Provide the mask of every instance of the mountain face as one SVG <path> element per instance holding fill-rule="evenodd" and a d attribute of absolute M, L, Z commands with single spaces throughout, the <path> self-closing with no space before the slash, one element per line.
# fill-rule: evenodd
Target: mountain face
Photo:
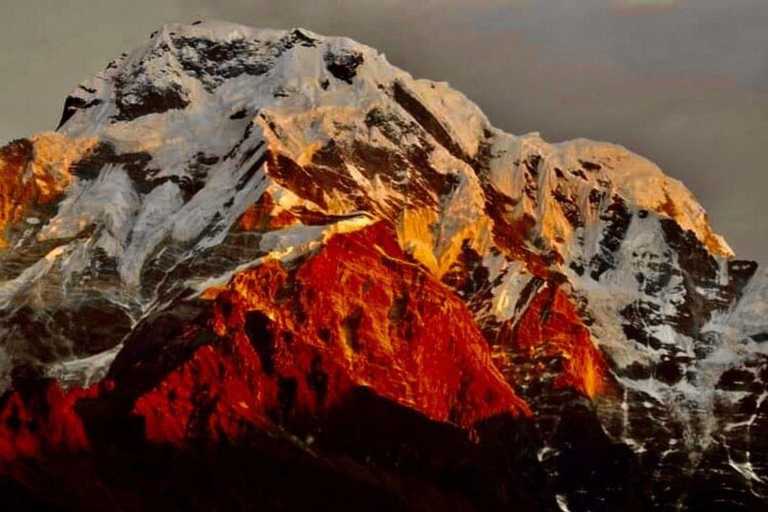
<path fill-rule="evenodd" d="M 15 141 L 0 150 L 0 497 L 6 510 L 171 511 L 293 510 L 644 511 L 765 510 L 768 492 L 768 282 L 752 262 L 737 260 L 689 191 L 650 162 L 617 145 L 580 140 L 551 145 L 535 134 L 515 136 L 494 128 L 475 105 L 446 84 L 416 79 L 389 64 L 381 53 L 348 39 L 319 36 L 306 30 L 278 31 L 209 22 L 162 27 L 145 45 L 118 58 L 68 96 L 58 131 Z"/>

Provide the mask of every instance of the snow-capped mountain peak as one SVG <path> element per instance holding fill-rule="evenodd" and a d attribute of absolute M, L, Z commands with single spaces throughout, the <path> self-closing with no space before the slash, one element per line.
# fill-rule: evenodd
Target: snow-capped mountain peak
<path fill-rule="evenodd" d="M 68 96 L 58 131 L 13 143 L 0 152 L 0 228 L 0 387 L 11 388 L 20 368 L 57 379 L 65 387 L 89 386 L 106 403 L 130 395 L 131 413 L 145 419 L 146 437 L 179 443 L 185 431 L 173 422 L 176 396 L 195 371 L 204 373 L 229 409 L 215 413 L 220 431 L 232 435 L 234 423 L 286 425 L 283 381 L 306 369 L 307 390 L 295 383 L 290 404 L 321 415 L 325 398 L 341 400 L 348 388 L 358 386 L 431 419 L 469 429 L 504 411 L 531 418 L 540 443 L 539 462 L 560 491 L 556 502 L 573 511 L 628 498 L 609 481 L 613 470 L 595 469 L 606 489 L 595 490 L 579 471 L 568 473 L 574 442 L 601 442 L 584 450 L 626 461 L 625 473 L 648 469 L 646 504 L 698 511 L 693 491 L 713 481 L 735 486 L 733 502 L 746 506 L 766 496 L 766 451 L 757 434 L 768 422 L 764 386 L 768 363 L 764 276 L 754 277 L 756 264 L 735 259 L 732 249 L 710 227 L 704 210 L 682 183 L 665 175 L 656 165 L 618 145 L 579 139 L 551 145 L 535 133 L 517 136 L 495 128 L 475 104 L 447 84 L 417 79 L 388 63 L 380 52 L 349 39 L 322 36 L 305 29 L 265 30 L 218 22 L 167 25 L 152 34 L 147 43 L 115 60 Z M 308 400 L 321 364 L 336 387 Z M 157 350 L 166 375 L 144 361 Z M 228 340 L 222 353 L 202 338 Z M 216 363 L 230 380 L 206 372 Z M 197 408 L 198 389 L 183 407 Z M 150 347 L 153 332 L 169 333 Z M 248 382 L 236 390 L 221 383 Z"/>

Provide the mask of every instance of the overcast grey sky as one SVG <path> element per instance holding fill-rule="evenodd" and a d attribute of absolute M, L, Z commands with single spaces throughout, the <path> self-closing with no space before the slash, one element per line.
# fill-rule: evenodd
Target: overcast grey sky
<path fill-rule="evenodd" d="M 620 143 L 658 163 L 669 174 L 684 181 L 708 211 L 714 228 L 725 236 L 740 256 L 768 263 L 768 227 L 765 198 L 768 187 L 768 170 L 763 153 L 768 146 L 768 0 L 342 0 L 334 1 L 255 0 L 0 0 L 0 75 L 4 79 L 0 96 L 0 142 L 56 127 L 65 97 L 77 83 L 101 69 L 110 59 L 142 42 L 153 29 L 167 22 L 218 19 L 265 27 L 306 27 L 323 34 L 348 36 L 380 49 L 391 62 L 419 77 L 447 81 L 478 103 L 495 125 L 516 134 L 537 131 L 552 142 L 581 136 Z"/>

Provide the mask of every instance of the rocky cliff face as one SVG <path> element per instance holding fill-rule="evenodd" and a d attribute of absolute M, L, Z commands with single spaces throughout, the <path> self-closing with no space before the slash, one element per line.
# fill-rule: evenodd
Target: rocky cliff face
<path fill-rule="evenodd" d="M 512 136 L 493 127 L 475 105 L 445 84 L 413 79 L 374 50 L 347 39 L 320 36 L 305 30 L 271 31 L 219 23 L 165 26 L 144 46 L 117 59 L 69 95 L 58 132 L 16 141 L 0 150 L 0 469 L 7 508 L 58 506 L 68 510 L 606 510 L 761 510 L 768 498 L 768 287 L 752 262 L 737 260 L 724 240 L 710 230 L 704 211 L 682 184 L 620 146 L 581 140 L 552 145 L 535 134 Z"/>

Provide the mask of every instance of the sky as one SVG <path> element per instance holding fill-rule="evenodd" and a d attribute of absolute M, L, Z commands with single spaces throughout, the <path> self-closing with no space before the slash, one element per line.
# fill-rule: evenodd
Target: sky
<path fill-rule="evenodd" d="M 659 164 L 666 173 L 685 182 L 704 206 L 716 231 L 724 235 L 739 257 L 768 263 L 768 221 L 765 197 L 768 193 L 768 167 L 763 151 L 768 148 L 768 0 L 318 0 L 301 2 L 293 0 L 0 0 L 0 76 L 3 82 L 0 98 L 0 142 L 56 128 L 66 96 L 78 83 L 103 68 L 109 60 L 145 41 L 152 30 L 167 22 L 217 19 L 270 28 L 304 27 L 325 35 L 345 35 L 385 52 L 389 61 L 418 77 L 448 82 L 477 103 L 495 126 L 517 135 L 536 131 L 552 143 L 578 137 L 617 142 Z"/>

